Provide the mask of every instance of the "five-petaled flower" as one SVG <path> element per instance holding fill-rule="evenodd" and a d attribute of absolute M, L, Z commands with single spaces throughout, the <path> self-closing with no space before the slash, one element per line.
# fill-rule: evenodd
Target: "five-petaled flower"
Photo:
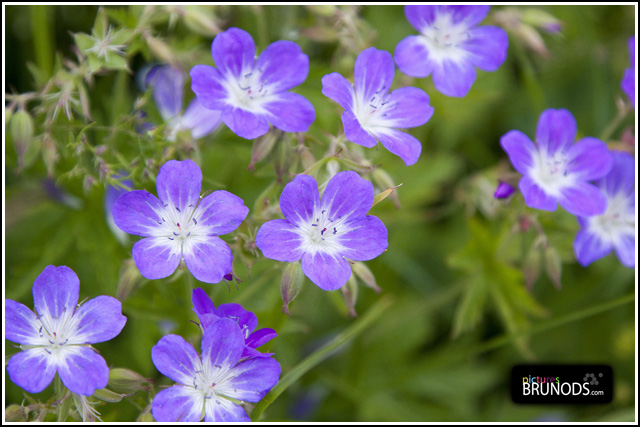
<path fill-rule="evenodd" d="M 628 97 L 630 101 L 635 109 L 635 86 L 636 88 L 635 79 L 635 36 L 632 36 L 628 41 L 628 47 L 630 59 L 631 68 L 625 69 L 625 73 L 621 82 L 621 87 Z"/>
<path fill-rule="evenodd" d="M 608 175 L 595 183 L 605 193 L 608 203 L 607 209 L 604 214 L 587 217 L 577 217 L 581 229 L 577 234 L 573 244 L 576 257 L 580 264 L 585 266 L 607 255 L 614 249 L 621 263 L 630 268 L 635 268 L 635 225 L 636 221 L 635 206 L 635 159 L 631 154 L 618 151 L 612 151 L 613 165 Z"/>
<path fill-rule="evenodd" d="M 256 236 L 256 244 L 265 257 L 279 261 L 290 262 L 301 260 L 302 271 L 311 281 L 324 290 L 334 290 L 343 286 L 351 275 L 351 266 L 345 258 L 357 261 L 371 260 L 384 252 L 388 248 L 387 229 L 379 218 L 366 214 L 373 204 L 374 198 L 373 185 L 353 171 L 344 171 L 336 174 L 329 182 L 323 195 L 320 200 L 317 182 L 311 176 L 299 175 L 285 187 L 280 198 L 280 208 L 286 219 L 280 219 L 269 221 L 262 225 Z"/>
<path fill-rule="evenodd" d="M 128 319 L 121 314 L 121 303 L 115 298 L 108 296 L 100 296 L 92 299 L 78 307 L 79 291 L 79 279 L 71 269 L 65 266 L 56 267 L 49 264 L 36 279 L 33 286 L 35 313 L 23 304 L 9 299 L 5 299 L 5 338 L 19 344 L 22 351 L 12 356 L 7 366 L 10 380 L 28 392 L 35 393 L 43 391 L 51 382 L 57 372 L 65 386 L 71 391 L 79 395 L 90 396 L 95 390 L 107 387 L 109 370 L 105 360 L 89 345 L 110 340 L 120 333 Z"/>
<path fill-rule="evenodd" d="M 513 130 L 504 135 L 499 142 L 507 153 L 514 168 L 523 175 L 519 182 L 519 188 L 527 205 L 533 208 L 550 211 L 555 211 L 558 203 L 572 215 L 588 216 L 604 214 L 607 204 L 607 200 L 603 192 L 597 187 L 589 182 L 604 177 L 611 169 L 612 159 L 606 144 L 594 137 L 585 137 L 573 144 L 577 131 L 576 121 L 569 111 L 562 109 L 557 110 L 549 109 L 541 113 L 536 132 L 536 145 L 521 131 Z"/>
<path fill-rule="evenodd" d="M 178 132 L 188 129 L 195 140 L 212 133 L 221 123 L 221 111 L 216 111 L 203 107 L 196 97 L 182 114 L 183 109 L 184 77 L 183 71 L 168 65 L 159 65 L 152 68 L 146 75 L 146 84 L 150 86 L 155 103 L 162 117 L 167 123 L 167 127 L 170 132 L 166 138 L 170 141 L 174 141 Z"/>
<path fill-rule="evenodd" d="M 255 60 L 255 44 L 249 33 L 237 28 L 230 28 L 215 37 L 212 44 L 212 56 L 217 68 L 206 65 L 196 65 L 191 69 L 192 89 L 203 106 L 210 109 L 222 111 L 222 121 L 237 135 L 247 139 L 254 139 L 269 132 L 269 123 L 284 132 L 305 132 L 315 119 L 315 111 L 311 103 L 301 95 L 289 92 L 290 89 L 301 84 L 306 79 L 309 69 L 309 60 L 296 43 L 289 41 L 278 41 L 271 44 Z"/>
<path fill-rule="evenodd" d="M 476 77 L 475 67 L 485 71 L 496 71 L 506 59 L 508 44 L 508 34 L 501 28 L 493 26 L 477 26 L 488 14 L 490 6 L 407 5 L 405 9 L 405 15 L 412 26 L 422 34 L 408 36 L 397 45 L 394 56 L 396 64 L 403 73 L 415 77 L 426 77 L 433 73 L 433 81 L 436 89 L 447 96 L 465 97 L 474 82 Z"/>
<path fill-rule="evenodd" d="M 369 148 L 376 146 L 378 140 L 392 153 L 399 156 L 408 165 L 414 164 L 419 158 L 421 151 L 421 143 L 414 137 L 407 133 L 399 131 L 394 128 L 405 128 L 423 125 L 431 118 L 434 110 L 429 103 L 429 97 L 423 90 L 413 87 L 400 88 L 389 93 L 395 70 L 392 56 L 387 52 L 370 47 L 362 52 L 356 60 L 354 72 L 355 89 L 348 80 L 338 73 L 331 73 L 322 78 L 323 94 L 337 102 L 345 109 L 342 118 L 346 140 Z"/>
<path fill-rule="evenodd" d="M 193 309 L 197 316 L 203 331 L 219 318 L 228 318 L 235 321 L 239 326 L 243 334 L 245 341 L 245 347 L 240 358 L 267 357 L 273 355 L 273 353 L 260 353 L 256 348 L 265 344 L 277 336 L 277 334 L 273 329 L 267 328 L 263 328 L 254 332 L 258 322 L 256 315 L 252 312 L 245 310 L 241 305 L 233 303 L 223 304 L 216 309 L 211 299 L 202 288 L 195 288 L 192 294 Z"/>
<path fill-rule="evenodd" d="M 228 245 L 218 236 L 229 233 L 236 229 L 248 214 L 248 209 L 240 198 L 224 190 L 215 191 L 204 198 L 200 198 L 202 175 L 200 168 L 191 160 L 180 161 L 170 160 L 162 166 L 157 177 L 158 198 L 144 190 L 131 191 L 121 196 L 116 202 L 113 209 L 113 215 L 116 225 L 125 232 L 146 237 L 135 243 L 133 250 L 133 258 L 142 275 L 149 279 L 158 279 L 167 277 L 175 271 L 182 258 L 195 278 L 203 282 L 217 283 L 232 270 L 232 252 Z"/>
<path fill-rule="evenodd" d="M 154 365 L 162 374 L 179 383 L 156 394 L 152 403 L 152 412 L 155 419 L 161 422 L 198 422 L 204 417 L 205 422 L 213 422 L 250 421 L 244 409 L 233 401 L 257 402 L 279 381 L 280 367 L 277 361 L 270 357 L 253 358 L 242 360 L 242 356 L 245 346 L 245 338 L 238 324 L 229 318 L 219 318 L 204 330 L 201 346 L 201 356 L 181 336 L 171 335 L 163 337 L 153 348 L 151 354 Z"/>

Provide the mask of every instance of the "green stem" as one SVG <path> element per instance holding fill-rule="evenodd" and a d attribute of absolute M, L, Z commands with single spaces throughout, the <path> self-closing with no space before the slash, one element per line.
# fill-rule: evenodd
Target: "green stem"
<path fill-rule="evenodd" d="M 47 78 L 51 76 L 53 67 L 53 56 L 54 48 L 51 42 L 53 39 L 50 34 L 49 15 L 54 11 L 49 5 L 38 5 L 36 6 L 30 6 L 29 9 L 31 20 L 34 44 L 34 48 L 37 65 Z"/>
<path fill-rule="evenodd" d="M 294 383 L 306 373 L 330 356 L 337 348 L 354 338 L 369 327 L 374 322 L 391 306 L 392 302 L 390 297 L 384 296 L 360 318 L 344 331 L 338 335 L 328 343 L 307 357 L 282 377 L 278 384 L 257 404 L 251 415 L 252 421 L 257 421 L 268 406 L 272 403 L 290 386 Z"/>
<path fill-rule="evenodd" d="M 624 108 L 618 110 L 618 113 L 611 123 L 607 127 L 603 132 L 600 137 L 600 139 L 606 142 L 613 134 L 616 129 L 618 128 L 621 123 L 632 110 L 632 109 L 630 104 L 626 104 Z"/>
<path fill-rule="evenodd" d="M 57 422 L 63 422 L 67 419 L 70 407 L 70 399 L 68 399 L 66 387 L 63 384 L 58 374 L 56 374 L 54 381 L 55 400 L 57 403 Z"/>

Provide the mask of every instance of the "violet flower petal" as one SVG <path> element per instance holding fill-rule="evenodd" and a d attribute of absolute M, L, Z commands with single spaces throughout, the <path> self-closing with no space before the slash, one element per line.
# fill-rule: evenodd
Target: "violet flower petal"
<path fill-rule="evenodd" d="M 198 368 L 194 363 L 199 357 L 193 346 L 185 341 L 181 336 L 175 335 L 166 335 L 152 348 L 151 355 L 152 361 L 156 367 L 162 374 L 179 383 L 186 384 L 190 384 Z"/>
<path fill-rule="evenodd" d="M 225 395 L 238 400 L 250 402 L 258 402 L 278 381 L 281 370 L 279 363 L 268 356 L 267 358 L 254 358 L 241 362 L 232 368 L 233 382 L 233 388 L 226 390 Z"/>
<path fill-rule="evenodd" d="M 211 314 L 215 313 L 215 307 L 211 299 L 207 294 L 202 288 L 195 288 L 192 293 L 192 302 L 194 307 L 194 311 L 198 317 L 199 317 L 205 314 Z"/>
<path fill-rule="evenodd" d="M 567 151 L 572 143 L 575 141 L 577 130 L 577 124 L 575 119 L 569 111 L 564 109 L 546 109 L 541 115 L 538 122 L 536 133 L 536 142 L 542 151 L 548 154 L 552 155 L 558 151 Z"/>
<path fill-rule="evenodd" d="M 205 107 L 201 104 L 198 98 L 194 98 L 189 105 L 182 116 L 181 123 L 182 127 L 190 129 L 193 139 L 198 139 L 208 135 L 215 131 L 222 122 L 222 112 L 219 110 L 212 110 Z"/>
<path fill-rule="evenodd" d="M 259 115 L 243 109 L 233 107 L 229 107 L 223 111 L 222 120 L 236 135 L 246 139 L 253 139 L 266 134 L 269 130 L 269 123 L 264 115 Z"/>
<path fill-rule="evenodd" d="M 226 399 L 222 398 L 220 399 L 209 399 L 205 401 L 205 422 L 250 422 L 250 419 L 242 407 L 233 403 Z"/>
<path fill-rule="evenodd" d="M 319 205 L 319 195 L 317 183 L 315 179 L 307 175 L 297 175 L 292 181 L 286 185 L 280 197 L 279 204 L 281 210 L 285 217 L 293 224 L 301 222 L 310 222 L 314 211 L 314 207 Z"/>
<path fill-rule="evenodd" d="M 199 200 L 202 181 L 202 174 L 200 168 L 191 160 L 188 159 L 183 161 L 170 160 L 161 167 L 157 177 L 157 186 L 158 196 L 161 202 L 165 204 L 169 204 L 179 212 L 182 212 L 195 207 Z"/>
<path fill-rule="evenodd" d="M 375 96 L 379 91 L 388 91 L 391 85 L 395 73 L 393 58 L 389 52 L 370 47 L 361 52 L 356 59 L 354 70 L 355 91 L 361 99 L 369 100 Z"/>
<path fill-rule="evenodd" d="M 154 195 L 144 190 L 135 190 L 126 193 L 119 197 L 114 204 L 112 212 L 114 221 L 118 228 L 127 233 L 142 236 L 149 236 L 153 231 L 159 227 L 161 220 L 159 213 L 162 209 L 163 205 Z"/>
<path fill-rule="evenodd" d="M 377 139 L 364 129 L 362 127 L 359 121 L 351 110 L 345 110 L 341 116 L 343 124 L 346 139 L 352 142 L 365 147 L 371 148 L 377 145 Z"/>
<path fill-rule="evenodd" d="M 39 335 L 38 328 L 35 327 L 37 320 L 36 316 L 33 311 L 23 304 L 9 299 L 5 299 L 5 314 L 4 319 L 5 339 L 20 344 L 34 344 L 39 341 Z"/>
<path fill-rule="evenodd" d="M 472 64 L 466 61 L 457 62 L 449 59 L 444 59 L 441 64 L 433 69 L 433 81 L 435 86 L 438 91 L 448 96 L 455 97 L 465 97 L 472 86 L 476 78 L 476 72 Z"/>
<path fill-rule="evenodd" d="M 281 130 L 287 132 L 306 132 L 315 119 L 315 111 L 313 105 L 304 97 L 298 94 L 287 92 L 283 92 L 273 96 L 264 108 L 269 112 L 268 120 L 272 125 Z"/>
<path fill-rule="evenodd" d="M 69 340 L 70 344 L 98 343 L 110 340 L 118 335 L 122 330 L 127 320 L 122 314 L 122 306 L 120 301 L 110 296 L 99 296 L 88 301 L 77 309 L 73 317 L 77 324 L 76 329 L 76 333 L 73 338 Z"/>
<path fill-rule="evenodd" d="M 258 319 L 254 313 L 244 309 L 240 304 L 232 303 L 228 303 L 226 304 L 221 304 L 215 311 L 215 315 L 221 318 L 229 318 L 238 324 L 242 333 L 247 335 L 254 331 L 258 323 Z"/>
<path fill-rule="evenodd" d="M 434 108 L 429 104 L 430 100 L 429 96 L 421 89 L 413 87 L 404 87 L 395 90 L 389 94 L 388 102 L 397 104 L 395 108 L 391 109 L 385 116 L 384 121 L 389 123 L 389 127 L 400 128 L 407 128 L 420 126 L 428 122 L 434 113 Z"/>
<path fill-rule="evenodd" d="M 152 280 L 164 278 L 169 276 L 175 271 L 179 264 L 180 260 L 180 253 L 173 250 L 169 240 L 165 237 L 149 237 L 141 240 L 135 243 L 133 249 L 133 258 L 142 276 L 148 279 Z"/>
<path fill-rule="evenodd" d="M 625 266 L 631 268 L 635 268 L 636 253 L 635 248 L 635 235 L 624 235 L 619 238 L 614 244 L 614 248 L 617 255 L 621 263 Z"/>
<path fill-rule="evenodd" d="M 58 373 L 64 385 L 72 392 L 80 395 L 91 396 L 98 389 L 104 388 L 108 385 L 109 369 L 104 358 L 91 348 L 75 346 L 72 352 L 66 352 L 64 356 L 64 361 L 58 363 Z"/>
<path fill-rule="evenodd" d="M 189 270 L 197 280 L 207 283 L 219 283 L 227 273 L 232 270 L 232 253 L 227 243 L 218 237 L 213 236 L 209 236 L 206 241 L 198 241 L 190 242 L 183 247 L 183 257 Z"/>
<path fill-rule="evenodd" d="M 192 80 L 191 87 L 192 91 L 196 94 L 197 98 L 204 108 L 215 110 L 222 110 L 228 107 L 226 100 L 227 96 L 227 91 L 222 83 L 224 79 L 219 70 L 214 67 L 206 65 L 196 65 L 190 70 L 190 75 Z"/>
<path fill-rule="evenodd" d="M 541 188 L 528 176 L 523 176 L 519 182 L 519 188 L 524 198 L 526 205 L 533 208 L 549 211 L 556 211 L 558 202 L 556 198 L 549 195 Z"/>
<path fill-rule="evenodd" d="M 197 422 L 201 420 L 202 416 L 202 404 L 196 399 L 194 399 L 189 387 L 185 387 L 181 385 L 176 385 L 161 391 L 154 396 L 152 404 L 152 413 L 155 420 L 159 422 Z"/>
<path fill-rule="evenodd" d="M 79 292 L 79 280 L 76 274 L 68 267 L 64 266 L 56 267 L 50 264 L 44 270 L 36 279 L 32 288 L 35 308 L 39 315 L 48 315 L 54 318 L 58 318 L 64 313 L 74 311 L 78 302 Z"/>
<path fill-rule="evenodd" d="M 422 147 L 420 141 L 411 135 L 405 132 L 399 131 L 395 129 L 388 128 L 380 131 L 376 135 L 382 144 L 387 150 L 401 158 L 408 167 L 414 164 L 418 161 Z"/>
<path fill-rule="evenodd" d="M 353 109 L 353 103 L 354 91 L 350 82 L 340 74 L 335 72 L 325 75 L 322 79 L 322 92 L 323 94 L 336 102 L 346 110 L 350 110 Z"/>
<path fill-rule="evenodd" d="M 197 224 L 207 227 L 209 233 L 215 235 L 222 235 L 227 234 L 235 230 L 244 220 L 248 214 L 249 210 L 244 204 L 243 200 L 237 196 L 225 190 L 217 190 L 208 195 L 201 200 L 192 218 L 197 218 Z"/>
<path fill-rule="evenodd" d="M 439 64 L 430 58 L 429 51 L 422 39 L 422 36 L 413 36 L 408 36 L 399 42 L 394 51 L 394 59 L 399 69 L 404 73 L 413 77 L 426 77 L 430 75 Z"/>
<path fill-rule="evenodd" d="M 302 258 L 302 271 L 311 281 L 322 289 L 327 291 L 338 289 L 345 285 L 351 275 L 351 268 L 349 264 L 343 257 L 338 255 L 334 256 L 327 253 L 319 252 L 313 254 L 306 252 Z"/>
<path fill-rule="evenodd" d="M 532 141 L 523 133 L 517 130 L 511 130 L 500 139 L 500 144 L 507 154 L 511 163 L 516 170 L 523 175 L 527 175 L 534 162 L 534 156 L 538 155 L 536 147 Z"/>
<path fill-rule="evenodd" d="M 11 381 L 29 393 L 38 393 L 44 390 L 52 381 L 57 370 L 55 363 L 50 363 L 50 355 L 45 352 L 42 348 L 35 348 L 22 351 L 13 355 L 7 365 L 7 371 Z"/>
<path fill-rule="evenodd" d="M 262 81 L 266 81 L 270 93 L 279 93 L 290 89 L 301 84 L 306 80 L 309 69 L 309 59 L 307 55 L 302 52 L 300 46 L 294 42 L 285 40 L 281 40 L 270 44 L 260 55 L 255 64 L 256 69 L 262 70 Z"/>
<path fill-rule="evenodd" d="M 239 360 L 245 345 L 245 340 L 237 323 L 229 318 L 219 318 L 204 330 L 201 346 L 202 360 L 212 366 L 219 366 L 223 369 L 233 368 Z M 233 381 L 234 386 L 236 381 Z"/>
<path fill-rule="evenodd" d="M 278 261 L 291 262 L 299 260 L 302 256 L 302 250 L 299 245 L 303 244 L 297 228 L 284 219 L 278 219 L 266 222 L 260 228 L 256 236 L 255 242 L 257 246 L 266 258 L 272 259 Z"/>
<path fill-rule="evenodd" d="M 573 244 L 575 254 L 578 261 L 583 267 L 585 267 L 595 261 L 609 254 L 612 250 L 611 244 L 602 240 L 592 233 L 582 228 L 577 234 Z"/>
<path fill-rule="evenodd" d="M 273 329 L 269 328 L 262 328 L 257 330 L 249 335 L 245 342 L 245 345 L 252 348 L 257 348 L 265 344 L 273 339 L 277 337 L 277 333 Z"/>
<path fill-rule="evenodd" d="M 491 26 L 481 26 L 470 30 L 470 37 L 468 41 L 462 43 L 462 48 L 470 53 L 469 61 L 476 67 L 487 72 L 492 72 L 497 70 L 506 60 L 508 43 L 508 37 L 506 31 L 502 28 Z"/>
<path fill-rule="evenodd" d="M 606 144 L 600 140 L 592 137 L 586 137 L 573 144 L 567 153 L 568 161 L 567 172 L 574 176 L 580 180 L 589 181 L 604 177 L 608 174 L 611 169 L 613 161 Z"/>
<path fill-rule="evenodd" d="M 344 171 L 336 174 L 329 182 L 322 197 L 321 207 L 328 212 L 330 216 L 334 221 L 341 218 L 359 218 L 365 215 L 372 206 L 374 199 L 373 184 L 369 181 L 362 178 L 354 171 Z"/>
<path fill-rule="evenodd" d="M 558 200 L 561 206 L 568 212 L 574 215 L 586 216 L 599 215 L 603 214 L 607 207 L 607 199 L 602 191 L 592 184 L 585 182 L 576 182 L 570 187 L 566 187 L 562 189 L 562 193 Z"/>
<path fill-rule="evenodd" d="M 356 261 L 365 261 L 373 259 L 382 254 L 388 247 L 388 236 L 387 229 L 379 218 L 367 215 L 365 217 L 348 222 L 349 231 L 340 236 L 340 243 L 347 248 L 342 254 L 346 258 Z"/>
<path fill-rule="evenodd" d="M 167 120 L 182 113 L 183 101 L 183 94 L 184 81 L 183 74 L 181 70 L 168 65 L 154 66 L 149 72 L 146 77 L 147 85 L 151 86 L 153 98 L 160 113 L 163 119 Z"/>
<path fill-rule="evenodd" d="M 236 28 L 230 28 L 225 31 L 216 35 L 213 41 L 211 49 L 213 60 L 222 74 L 230 74 L 234 77 L 239 77 L 244 70 L 252 67 L 254 63 L 255 53 L 255 44 L 250 34 L 242 29 Z"/>

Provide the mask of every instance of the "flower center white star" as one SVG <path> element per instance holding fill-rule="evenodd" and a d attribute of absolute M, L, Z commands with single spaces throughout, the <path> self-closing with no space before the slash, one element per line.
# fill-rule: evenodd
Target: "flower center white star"
<path fill-rule="evenodd" d="M 229 75 L 224 83 L 228 95 L 227 102 L 234 107 L 243 109 L 255 113 L 264 112 L 263 104 L 268 94 L 268 81 L 263 78 L 263 70 L 258 68 L 243 70 L 239 77 Z"/>
<path fill-rule="evenodd" d="M 530 171 L 531 178 L 550 195 L 557 197 L 561 195 L 561 190 L 572 183 L 574 179 L 569 172 L 569 161 L 567 157 L 563 152 L 559 151 L 552 156 L 547 155 L 542 149 L 537 155 L 534 155 L 534 161 Z"/>
<path fill-rule="evenodd" d="M 195 205 L 189 205 L 184 210 L 177 207 L 170 203 L 164 204 L 164 208 L 156 212 L 160 218 L 157 221 L 158 226 L 150 232 L 151 237 L 166 238 L 172 243 L 172 253 L 190 253 L 192 249 L 192 244 L 206 241 L 207 232 L 207 228 L 197 221 L 200 213 Z"/>
<path fill-rule="evenodd" d="M 364 99 L 363 94 L 356 94 L 354 101 L 354 113 L 360 124 L 366 130 L 373 130 L 377 127 L 382 126 L 386 127 L 391 124 L 385 123 L 387 114 L 398 106 L 398 102 L 394 102 L 391 98 L 387 88 L 383 85 L 368 99 Z"/>
<path fill-rule="evenodd" d="M 313 254 L 320 252 L 327 253 L 332 255 L 341 253 L 346 248 L 340 243 L 341 236 L 351 229 L 345 224 L 346 218 L 340 216 L 332 218 L 327 210 L 315 207 L 313 218 L 309 221 L 303 221 L 298 224 L 298 233 L 302 238 L 302 247 L 303 251 Z"/>
<path fill-rule="evenodd" d="M 463 59 L 465 52 L 459 45 L 470 38 L 469 27 L 464 20 L 454 24 L 452 14 L 448 13 L 437 14 L 432 23 L 423 27 L 421 40 L 428 50 L 430 58 L 437 61 L 450 60 L 457 61 Z"/>
<path fill-rule="evenodd" d="M 599 236 L 601 240 L 614 244 L 619 241 L 619 239 L 625 235 L 633 236 L 635 233 L 635 211 L 632 204 L 632 199 L 628 198 L 621 192 L 613 196 L 607 194 L 608 206 L 604 214 L 588 217 L 589 225 L 590 230 Z"/>

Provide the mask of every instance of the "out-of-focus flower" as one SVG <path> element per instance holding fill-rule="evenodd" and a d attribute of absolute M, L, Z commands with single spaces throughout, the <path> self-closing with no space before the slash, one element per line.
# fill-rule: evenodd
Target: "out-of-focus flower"
<path fill-rule="evenodd" d="M 142 275 L 149 279 L 158 279 L 167 277 L 175 271 L 182 258 L 195 278 L 206 283 L 217 283 L 232 270 L 232 253 L 229 247 L 219 236 L 235 230 L 246 217 L 248 213 L 248 209 L 240 198 L 224 190 L 218 190 L 201 199 L 200 195 L 202 176 L 200 168 L 191 160 L 180 161 L 170 160 L 162 166 L 157 177 L 158 198 L 143 189 L 128 192 L 117 199 L 113 208 L 114 223 L 125 232 L 145 237 L 133 246 L 133 258 Z"/>
<path fill-rule="evenodd" d="M 585 266 L 607 255 L 614 249 L 622 264 L 630 268 L 635 268 L 635 225 L 636 221 L 635 204 L 635 161 L 634 156 L 628 153 L 619 151 L 612 151 L 613 166 L 607 175 L 595 183 L 604 193 L 608 202 L 607 210 L 601 215 L 586 217 L 577 217 L 581 229 L 576 236 L 573 246 L 576 257 L 580 264 Z"/>
<path fill-rule="evenodd" d="M 113 219 L 113 207 L 117 199 L 122 195 L 130 191 L 123 188 L 109 185 L 105 192 L 105 213 L 107 224 L 112 232 L 120 242 L 124 244 L 127 240 L 127 234 L 118 228 Z M 129 188 L 133 188 L 133 183 L 129 180 L 123 180 L 121 183 Z M 123 177 L 124 173 L 119 173 L 115 178 Z"/>
<path fill-rule="evenodd" d="M 23 304 L 9 299 L 5 299 L 5 338 L 19 344 L 23 351 L 13 355 L 9 361 L 7 368 L 11 380 L 26 391 L 36 393 L 43 391 L 51 382 L 57 372 L 65 386 L 74 393 L 85 396 L 92 395 L 96 389 L 107 387 L 109 370 L 105 360 L 89 344 L 104 342 L 116 337 L 122 331 L 127 319 L 121 312 L 121 303 L 115 298 L 108 296 L 100 296 L 92 299 L 78 307 L 79 289 L 79 279 L 71 269 L 65 266 L 57 267 L 50 265 L 36 279 L 33 286 L 35 313 Z"/>
<path fill-rule="evenodd" d="M 557 110 L 547 109 L 541 115 L 537 127 L 535 144 L 522 132 L 513 130 L 504 135 L 499 142 L 507 153 L 514 168 L 523 175 L 519 182 L 519 188 L 524 197 L 525 203 L 530 207 L 554 212 L 558 203 L 566 210 L 573 215 L 587 216 L 604 214 L 607 204 L 607 199 L 601 190 L 589 182 L 603 177 L 611 170 L 612 158 L 605 143 L 593 137 L 585 137 L 574 143 L 577 130 L 576 121 L 569 111 L 562 109 Z"/>
<path fill-rule="evenodd" d="M 212 44 L 212 56 L 217 68 L 206 65 L 196 65 L 191 69 L 192 88 L 201 104 L 206 108 L 222 111 L 222 121 L 237 135 L 247 139 L 254 139 L 269 132 L 269 123 L 284 132 L 306 132 L 315 118 L 315 111 L 311 103 L 301 95 L 289 92 L 290 89 L 301 84 L 307 78 L 309 67 L 309 60 L 296 43 L 289 41 L 278 41 L 271 44 L 255 60 L 255 44 L 250 34 L 238 28 L 230 28 L 215 37 Z"/>
<path fill-rule="evenodd" d="M 290 183 L 286 185 L 280 198 L 280 207 L 286 219 L 280 219 L 269 221 L 262 225 L 256 236 L 256 244 L 265 257 L 283 262 L 293 262 L 301 259 L 302 271 L 311 281 L 324 290 L 334 290 L 343 286 L 351 275 L 351 266 L 345 258 L 356 261 L 370 260 L 382 254 L 388 248 L 387 229 L 379 218 L 366 214 L 373 204 L 374 196 L 373 185 L 353 171 L 344 171 L 336 174 L 329 182 L 321 200 L 316 179 L 306 175 L 299 175 Z"/>
<path fill-rule="evenodd" d="M 499 183 L 494 194 L 494 198 L 499 199 L 504 199 L 510 197 L 516 190 L 514 187 L 509 184 L 505 182 L 499 182 Z"/>
<path fill-rule="evenodd" d="M 350 141 L 369 148 L 376 146 L 378 140 L 391 152 L 399 156 L 408 165 L 414 164 L 419 158 L 421 151 L 421 143 L 415 137 L 395 129 L 421 126 L 432 117 L 434 109 L 429 103 L 429 97 L 423 90 L 413 87 L 404 87 L 388 93 L 394 76 L 394 65 L 392 56 L 387 52 L 370 47 L 362 52 L 356 60 L 354 72 L 355 89 L 348 80 L 338 73 L 331 73 L 322 78 L 323 94 L 337 102 L 345 109 L 342 118 L 346 138 Z"/>
<path fill-rule="evenodd" d="M 412 26 L 422 34 L 407 37 L 398 44 L 395 51 L 395 61 L 401 71 L 410 76 L 417 77 L 426 77 L 433 73 L 433 81 L 436 89 L 447 96 L 465 97 L 474 82 L 476 77 L 475 67 L 485 71 L 496 71 L 506 59 L 508 44 L 508 34 L 501 28 L 493 26 L 477 26 L 488 14 L 490 6 L 441 6 L 407 5 L 405 9 L 405 15 Z"/>
<path fill-rule="evenodd" d="M 167 65 L 160 65 L 152 68 L 146 75 L 146 84 L 151 87 L 153 98 L 162 117 L 167 123 L 167 127 L 170 131 L 167 137 L 168 141 L 175 141 L 178 132 L 188 129 L 195 140 L 211 134 L 221 123 L 222 112 L 203 107 L 197 98 L 194 98 L 183 114 L 183 99 L 184 75 L 182 71 Z"/>
<path fill-rule="evenodd" d="M 255 349 L 270 341 L 278 335 L 273 329 L 267 328 L 263 328 L 254 332 L 257 326 L 258 322 L 257 318 L 254 313 L 246 310 L 240 305 L 235 303 L 223 304 L 216 309 L 211 299 L 202 288 L 195 288 L 192 294 L 193 309 L 198 317 L 203 331 L 219 318 L 228 318 L 235 321 L 240 328 L 245 339 L 245 347 L 241 356 L 241 359 L 257 357 L 267 357 L 273 355 L 273 353 L 261 353 Z"/>
<path fill-rule="evenodd" d="M 178 384 L 157 393 L 152 402 L 152 413 L 157 422 L 198 422 L 204 417 L 205 422 L 215 422 L 250 421 L 244 409 L 234 401 L 257 402 L 279 381 L 280 367 L 277 361 L 270 357 L 252 358 L 241 362 L 241 356 L 245 347 L 245 340 L 239 325 L 233 320 L 226 318 L 218 318 L 204 331 L 201 347 L 201 356 L 181 336 L 171 335 L 163 337 L 153 348 L 151 354 L 154 365 L 163 374 Z"/>
<path fill-rule="evenodd" d="M 635 81 L 635 36 L 632 36 L 628 42 L 628 47 L 629 51 L 631 68 L 625 69 L 625 73 L 621 82 L 621 89 L 625 92 L 634 108 L 635 110 L 635 90 L 636 86 Z"/>

